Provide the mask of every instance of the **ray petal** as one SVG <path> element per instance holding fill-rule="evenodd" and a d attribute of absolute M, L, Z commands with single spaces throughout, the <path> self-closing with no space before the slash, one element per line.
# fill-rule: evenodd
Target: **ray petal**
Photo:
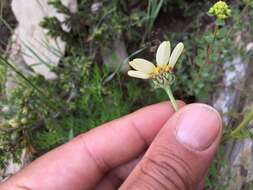
<path fill-rule="evenodd" d="M 128 70 L 128 75 L 132 77 L 144 79 L 146 79 L 150 78 L 148 74 L 140 72 L 141 71 L 130 70 L 129 72 Z"/>
<path fill-rule="evenodd" d="M 165 41 L 161 43 L 157 50 L 156 55 L 156 59 L 157 65 L 162 67 L 163 66 L 167 65 L 169 61 L 170 57 L 171 49 L 170 43 L 169 41 Z"/>
<path fill-rule="evenodd" d="M 179 43 L 178 43 L 176 47 L 174 49 L 171 55 L 169 62 L 169 66 L 172 68 L 174 67 L 176 63 L 184 48 L 184 46 L 182 42 L 181 42 Z"/>
<path fill-rule="evenodd" d="M 132 60 L 134 61 L 129 62 L 129 65 L 138 71 L 142 71 L 140 72 L 145 73 L 147 74 L 150 73 L 155 69 L 155 65 L 152 63 L 144 59 L 138 58 L 136 59 Z"/>

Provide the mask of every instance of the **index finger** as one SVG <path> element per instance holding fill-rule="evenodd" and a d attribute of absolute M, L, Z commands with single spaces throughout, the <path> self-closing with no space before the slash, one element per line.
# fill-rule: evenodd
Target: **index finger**
<path fill-rule="evenodd" d="M 124 117 L 110 122 L 77 137 L 68 143 L 53 150 L 39 158 L 4 184 L 3 184 L 2 188 L 11 189 L 17 188 L 42 190 L 46 189 L 51 190 L 57 189 L 66 190 L 91 189 L 99 182 L 106 172 L 113 168 L 122 164 L 136 157 L 147 148 L 161 128 L 174 112 L 173 108 L 168 102 L 164 102 L 146 107 Z M 182 107 L 183 103 L 178 102 Z"/>

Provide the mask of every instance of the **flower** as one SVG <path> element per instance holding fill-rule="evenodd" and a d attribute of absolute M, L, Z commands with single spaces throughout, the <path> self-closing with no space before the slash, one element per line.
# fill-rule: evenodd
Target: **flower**
<path fill-rule="evenodd" d="M 156 65 L 144 59 L 139 58 L 135 59 L 129 63 L 131 67 L 132 67 L 136 70 L 132 70 L 128 71 L 128 75 L 132 77 L 144 79 L 152 79 L 154 89 L 155 88 L 161 88 L 165 90 L 165 91 L 168 95 L 173 107 L 174 107 L 175 111 L 178 111 L 178 107 L 175 99 L 172 93 L 170 86 L 174 81 L 175 77 L 172 71 L 176 63 L 184 48 L 184 46 L 182 42 L 178 43 L 174 49 L 171 54 L 171 46 L 169 41 L 165 41 L 160 44 L 160 45 L 157 50 L 156 55 Z"/>
<path fill-rule="evenodd" d="M 132 77 L 144 79 L 152 79 L 165 78 L 170 74 L 171 74 L 174 67 L 176 63 L 184 48 L 184 46 L 182 42 L 178 43 L 174 50 L 173 50 L 171 54 L 171 46 L 169 41 L 165 41 L 160 44 L 160 45 L 157 50 L 156 55 L 156 61 L 157 65 L 156 66 L 152 63 L 144 59 L 138 58 L 137 58 L 130 62 L 129 63 L 130 66 L 136 70 L 132 70 L 128 71 L 128 75 Z"/>
<path fill-rule="evenodd" d="M 231 17 L 231 10 L 229 6 L 228 6 L 226 2 L 222 1 L 219 1 L 217 2 L 210 8 L 208 12 L 209 14 L 217 17 L 218 19 L 223 20 L 229 17 L 230 15 Z"/>

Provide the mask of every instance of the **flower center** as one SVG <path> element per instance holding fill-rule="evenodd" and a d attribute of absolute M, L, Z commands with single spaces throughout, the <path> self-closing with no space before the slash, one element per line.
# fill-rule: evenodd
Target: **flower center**
<path fill-rule="evenodd" d="M 161 67 L 158 66 L 154 68 L 154 69 L 150 74 L 151 78 L 155 78 L 159 76 L 164 74 L 165 73 L 171 73 L 172 72 L 172 68 L 168 65 Z"/>

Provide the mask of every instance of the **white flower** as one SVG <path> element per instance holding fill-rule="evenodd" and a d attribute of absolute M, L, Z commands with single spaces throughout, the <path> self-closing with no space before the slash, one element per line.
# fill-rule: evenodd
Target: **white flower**
<path fill-rule="evenodd" d="M 144 79 L 152 79 L 157 77 L 165 73 L 171 73 L 176 63 L 184 48 L 184 46 L 182 42 L 178 43 L 177 45 L 171 53 L 171 48 L 170 43 L 169 41 L 165 41 L 160 44 L 160 45 L 157 50 L 156 55 L 156 60 L 157 64 L 156 66 L 152 63 L 144 59 L 139 58 L 135 59 L 129 63 L 131 67 L 132 67 L 136 70 L 132 70 L 128 71 L 128 75 L 132 77 Z"/>

